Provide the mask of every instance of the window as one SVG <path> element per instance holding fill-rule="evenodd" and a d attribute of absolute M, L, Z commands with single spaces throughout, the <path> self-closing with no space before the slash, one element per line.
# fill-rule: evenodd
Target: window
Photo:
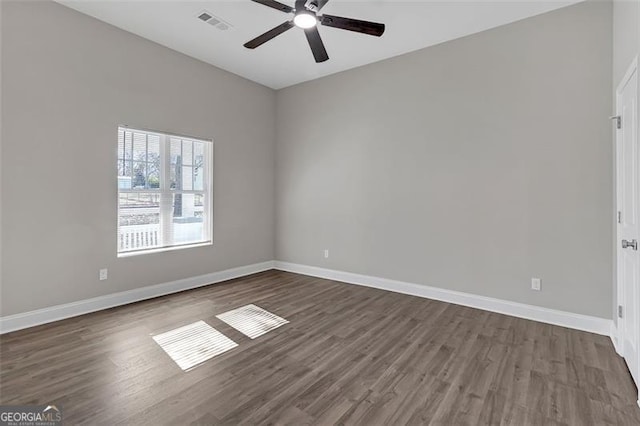
<path fill-rule="evenodd" d="M 118 255 L 121 255 L 201 244 L 212 244 L 212 142 L 179 136 L 120 127 L 118 131 L 117 179 L 118 197 Z"/>

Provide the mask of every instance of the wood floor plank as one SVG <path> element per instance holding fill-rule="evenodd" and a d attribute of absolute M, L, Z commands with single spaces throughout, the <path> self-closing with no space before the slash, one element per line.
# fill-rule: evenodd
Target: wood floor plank
<path fill-rule="evenodd" d="M 357 424 L 510 425 L 640 425 L 640 411 L 635 402 L 635 387 L 624 364 L 607 337 L 436 301 L 278 271 L 268 271 L 243 278 L 73 318 L 0 336 L 0 404 L 61 404 L 66 424 L 179 424 L 212 425 L 260 424 L 297 425 Z M 184 372 L 151 337 L 202 320 L 239 345 Z M 251 303 L 290 321 L 286 324 L 252 340 L 215 316 Z"/>

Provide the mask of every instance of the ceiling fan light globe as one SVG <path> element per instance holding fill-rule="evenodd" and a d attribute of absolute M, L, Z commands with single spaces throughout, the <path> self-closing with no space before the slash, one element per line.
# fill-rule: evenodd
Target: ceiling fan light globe
<path fill-rule="evenodd" d="M 305 29 L 311 28 L 317 25 L 317 19 L 315 15 L 310 13 L 301 12 L 297 14 L 294 18 L 294 23 L 297 27 Z"/>

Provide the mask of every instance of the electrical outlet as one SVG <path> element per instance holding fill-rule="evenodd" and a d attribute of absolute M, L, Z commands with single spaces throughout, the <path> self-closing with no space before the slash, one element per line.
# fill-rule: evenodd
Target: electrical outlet
<path fill-rule="evenodd" d="M 325 259 L 329 257 L 329 251 L 330 250 L 326 249 L 324 251 L 324 257 Z"/>
<path fill-rule="evenodd" d="M 535 291 L 541 291 L 541 279 L 539 278 L 532 278 L 531 281 L 531 289 Z"/>
<path fill-rule="evenodd" d="M 107 280 L 108 276 L 108 271 L 105 267 L 105 269 L 100 269 L 99 272 L 99 280 Z"/>

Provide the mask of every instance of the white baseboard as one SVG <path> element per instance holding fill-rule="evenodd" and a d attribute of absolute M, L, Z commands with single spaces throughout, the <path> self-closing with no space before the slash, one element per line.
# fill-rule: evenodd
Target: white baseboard
<path fill-rule="evenodd" d="M 513 316 L 590 332 L 602 335 L 610 336 L 617 351 L 617 330 L 612 320 L 544 308 L 536 306 L 417 284 L 310 266 L 278 261 L 270 261 L 239 267 L 204 275 L 93 298 L 4 317 L 0 317 L 0 334 L 35 326 L 118 306 L 204 286 L 268 270 L 275 269 L 354 284 L 457 304 Z"/>
<path fill-rule="evenodd" d="M 417 284 L 316 267 L 285 262 L 275 261 L 275 269 L 354 284 L 447 302 L 517 317 L 608 336 L 613 339 L 612 329 L 614 325 L 612 320 L 556 310 L 477 295 Z"/>
<path fill-rule="evenodd" d="M 619 334 L 617 326 L 615 322 L 611 320 L 611 326 L 610 337 L 613 344 L 615 350 L 618 355 L 623 356 L 623 355 L 620 349 L 619 342 Z"/>
<path fill-rule="evenodd" d="M 274 261 L 268 261 L 184 279 L 117 293 L 50 307 L 4 317 L 0 317 L 0 334 L 18 330 L 93 312 L 144 300 L 224 281 L 272 269 L 274 268 Z"/>

